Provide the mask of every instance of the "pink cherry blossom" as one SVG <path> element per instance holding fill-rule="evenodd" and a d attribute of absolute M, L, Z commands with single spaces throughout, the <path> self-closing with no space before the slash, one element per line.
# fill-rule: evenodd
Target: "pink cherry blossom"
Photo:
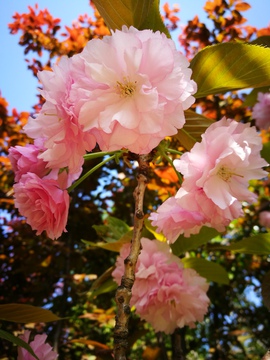
<path fill-rule="evenodd" d="M 242 124 L 230 119 L 224 119 L 212 124 L 202 136 L 202 143 L 196 143 L 190 152 L 183 154 L 180 159 L 174 161 L 175 168 L 185 176 L 181 188 L 174 197 L 167 200 L 159 207 L 156 213 L 152 213 L 149 218 L 154 226 L 167 237 L 168 242 L 172 243 L 182 234 L 186 236 L 199 233 L 202 226 L 212 227 L 221 232 L 225 231 L 225 227 L 234 219 L 242 215 L 241 201 L 247 201 L 252 202 L 256 200 L 256 195 L 248 190 L 248 182 L 252 179 L 260 179 L 268 174 L 261 168 L 267 165 L 266 161 L 260 157 L 260 153 L 262 146 L 261 139 L 254 127 L 251 128 L 249 124 Z"/>
<path fill-rule="evenodd" d="M 150 323 L 156 331 L 163 331 L 168 334 L 172 333 L 176 328 L 186 326 L 194 327 L 196 321 L 202 321 L 208 309 L 210 301 L 206 294 L 209 287 L 205 279 L 198 275 L 196 271 L 192 269 L 185 269 L 180 259 L 171 253 L 169 245 L 155 240 L 150 240 L 146 238 L 141 238 L 142 249 L 136 267 L 135 281 L 132 290 L 131 306 L 135 306 L 137 314 L 143 319 Z M 125 244 L 122 248 L 116 264 L 116 268 L 112 274 L 116 282 L 120 285 L 121 277 L 124 272 L 124 259 L 128 256 L 130 244 Z"/>
<path fill-rule="evenodd" d="M 197 90 L 196 84 L 190 79 L 191 73 L 188 60 L 176 50 L 174 43 L 163 34 L 149 30 L 140 31 L 132 27 L 128 28 L 124 26 L 122 31 L 117 30 L 110 36 L 105 36 L 102 40 L 96 39 L 90 41 L 79 56 L 85 67 L 85 76 L 77 79 L 72 90 L 78 89 L 83 99 L 88 99 L 81 108 L 78 121 L 84 126 L 84 130 L 95 134 L 99 145 L 102 150 L 116 150 L 124 147 L 135 153 L 149 153 L 165 136 L 174 135 L 178 129 L 183 127 L 185 120 L 183 111 L 191 106 L 195 100 L 192 96 Z M 79 64 L 78 68 L 82 68 L 78 56 L 73 61 Z M 91 81 L 86 81 L 87 77 Z"/>
<path fill-rule="evenodd" d="M 227 225 L 234 219 L 242 215 L 242 210 L 241 203 L 237 201 L 231 205 L 224 209 L 222 209 L 215 204 L 212 200 L 208 198 L 202 189 L 198 188 L 188 193 L 183 187 L 178 190 L 176 195 L 167 199 L 158 209 L 155 213 L 151 213 L 149 219 L 152 220 L 152 225 L 157 227 L 156 231 L 161 232 L 165 235 L 169 243 L 174 243 L 181 234 L 188 238 L 191 234 L 198 234 L 203 226 L 211 227 L 221 232 L 225 231 Z"/>
<path fill-rule="evenodd" d="M 252 117 L 255 119 L 256 125 L 259 129 L 269 129 L 270 125 L 270 93 L 265 93 L 259 92 L 258 95 L 258 101 L 253 108 L 253 110 Z"/>
<path fill-rule="evenodd" d="M 202 136 L 202 143 L 196 143 L 190 152 L 185 153 L 180 159 L 174 161 L 175 168 L 184 175 L 184 188 L 189 192 L 196 188 L 202 188 L 206 195 L 211 200 L 222 209 L 225 209 L 236 201 L 243 201 L 254 202 L 256 199 L 256 195 L 248 190 L 249 180 L 254 179 L 260 179 L 266 176 L 268 173 L 261 168 L 267 166 L 267 162 L 261 158 L 260 153 L 262 146 L 261 138 L 254 127 L 250 127 L 250 124 L 242 124 L 230 119 L 222 118 L 221 120 L 212 124 Z"/>
<path fill-rule="evenodd" d="M 263 211 L 259 213 L 259 222 L 261 226 L 268 228 L 270 228 L 270 211 Z"/>
<path fill-rule="evenodd" d="M 9 158 L 11 162 L 15 176 L 15 181 L 18 182 L 23 174 L 30 172 L 34 173 L 40 177 L 44 176 L 50 171 L 46 167 L 48 162 L 45 162 L 37 157 L 43 151 L 40 147 L 34 144 L 28 144 L 25 146 L 17 146 L 9 148 Z"/>
<path fill-rule="evenodd" d="M 41 137 L 45 139 L 44 146 L 47 149 L 38 156 L 48 163 L 47 167 L 52 168 L 61 168 L 68 167 L 70 173 L 78 173 L 83 163 L 83 156 L 86 151 L 90 151 L 96 146 L 96 140 L 90 132 L 84 132 L 82 126 L 78 121 L 78 115 L 83 101 L 80 97 L 80 91 L 72 91 L 73 84 L 81 75 L 79 66 L 75 67 L 73 58 L 62 57 L 58 64 L 53 66 L 53 71 L 45 71 L 39 72 L 38 76 L 44 87 L 41 93 L 47 100 L 43 106 L 39 114 L 34 118 L 30 117 L 28 122 L 24 129 L 28 136 L 36 139 Z"/>
<path fill-rule="evenodd" d="M 37 230 L 37 235 L 40 235 L 44 231 L 46 231 L 48 236 L 52 239 L 56 239 L 61 235 L 63 231 L 66 231 L 65 227 L 67 222 L 69 203 L 69 197 L 67 191 L 60 188 L 57 180 L 53 179 L 40 178 L 35 174 L 31 173 L 23 174 L 18 183 L 14 185 L 15 206 L 18 208 L 22 216 L 26 217 L 26 222 L 31 226 L 33 230 Z"/>
<path fill-rule="evenodd" d="M 170 243 L 174 243 L 180 234 L 184 234 L 187 236 L 198 233 L 206 221 L 204 214 L 200 212 L 198 205 L 194 202 L 190 203 L 187 210 L 181 206 L 181 202 L 173 195 L 161 204 L 156 212 L 151 213 L 149 219 L 152 220 L 152 225 L 157 227 L 157 232 L 163 232 L 167 239 Z"/>
<path fill-rule="evenodd" d="M 47 336 L 46 334 L 38 335 L 35 336 L 34 340 L 29 343 L 29 340 L 31 332 L 27 330 L 25 330 L 23 335 L 19 336 L 20 338 L 30 345 L 35 354 L 39 359 L 40 360 L 56 360 L 58 356 L 57 354 L 48 343 L 45 343 Z M 25 349 L 21 347 L 18 347 L 18 355 L 17 360 L 35 360 L 35 358 Z"/>

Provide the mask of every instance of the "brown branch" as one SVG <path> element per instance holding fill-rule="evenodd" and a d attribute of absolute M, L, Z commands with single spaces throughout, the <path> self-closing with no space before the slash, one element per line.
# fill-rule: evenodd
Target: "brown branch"
<path fill-rule="evenodd" d="M 138 257 L 140 252 L 141 246 L 140 242 L 144 221 L 143 205 L 144 195 L 147 183 L 149 166 L 150 155 L 139 155 L 138 158 L 139 165 L 137 178 L 138 184 L 133 193 L 135 201 L 134 226 L 130 252 L 129 256 L 125 260 L 125 271 L 121 281 L 121 285 L 117 289 L 115 297 L 116 301 L 117 309 L 116 323 L 114 331 L 114 352 L 115 360 L 126 360 L 126 351 L 128 347 L 128 324 L 130 312 L 130 306 L 131 292 L 135 279 L 135 270 Z"/>
<path fill-rule="evenodd" d="M 182 340 L 181 331 L 178 327 L 174 332 L 172 336 L 173 353 L 172 360 L 185 360 L 185 358 L 182 347 Z"/>

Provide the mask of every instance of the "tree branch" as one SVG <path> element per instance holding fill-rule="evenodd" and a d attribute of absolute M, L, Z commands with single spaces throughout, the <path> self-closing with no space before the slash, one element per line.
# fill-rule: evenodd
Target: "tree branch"
<path fill-rule="evenodd" d="M 181 331 L 178 327 L 174 332 L 172 336 L 172 345 L 173 353 L 172 360 L 185 360 L 185 358 L 182 347 L 182 340 Z"/>
<path fill-rule="evenodd" d="M 125 271 L 121 281 L 121 285 L 117 289 L 115 297 L 116 301 L 117 309 L 116 323 L 114 331 L 114 352 L 115 360 L 126 360 L 126 351 L 128 347 L 128 324 L 130 312 L 130 306 L 131 292 L 135 279 L 135 270 L 138 257 L 140 252 L 141 246 L 140 240 L 144 222 L 143 203 L 145 190 L 147 185 L 150 155 L 139 155 L 138 158 L 139 165 L 137 178 L 138 184 L 133 193 L 135 201 L 134 226 L 133 235 L 131 243 L 130 255 L 125 260 Z"/>

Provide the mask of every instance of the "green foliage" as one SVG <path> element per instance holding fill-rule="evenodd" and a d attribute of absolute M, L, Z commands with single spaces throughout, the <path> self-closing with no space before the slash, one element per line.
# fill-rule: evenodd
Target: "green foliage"
<path fill-rule="evenodd" d="M 136 170 L 117 156 L 116 161 L 108 163 L 101 169 L 95 159 L 102 153 L 93 153 L 84 157 L 92 162 L 85 162 L 84 167 L 85 180 L 73 190 L 67 233 L 53 243 L 43 235 L 37 238 L 23 219 L 19 219 L 11 198 L 12 172 L 6 161 L 1 173 L 2 185 L 3 209 L 7 209 L 12 221 L 4 223 L 13 229 L 10 233 L 2 232 L 1 251 L 2 287 L 6 302 L 30 303 L 39 306 L 48 305 L 62 319 L 53 326 L 39 324 L 39 329 L 48 333 L 50 342 L 59 342 L 59 359 L 71 360 L 86 358 L 111 359 L 111 353 L 103 351 L 112 345 L 112 324 L 108 324 L 108 318 L 114 318 L 114 304 L 111 293 L 117 286 L 111 277 L 115 260 L 115 254 L 132 236 L 133 191 L 136 185 Z M 174 254 L 182 256 L 190 252 L 183 260 L 186 267 L 192 267 L 211 282 L 208 294 L 211 300 L 209 315 L 196 329 L 183 329 L 181 334 L 187 359 L 260 360 L 269 344 L 269 313 L 266 307 L 254 304 L 246 295 L 247 285 L 255 297 L 260 298 L 260 285 L 264 275 L 269 269 L 268 257 L 270 249 L 269 234 L 253 234 L 254 224 L 261 231 L 266 231 L 258 225 L 258 214 L 264 205 L 259 201 L 252 207 L 246 207 L 244 218 L 232 228 L 228 228 L 227 236 L 218 238 L 215 230 L 206 227 L 197 235 L 186 238 L 182 236 L 171 246 Z M 195 105 L 204 115 L 198 114 L 191 110 L 185 111 L 186 125 L 171 140 L 176 149 L 180 145 L 189 150 L 211 123 L 222 115 L 244 121 L 250 121 L 250 110 L 246 113 L 245 106 L 254 106 L 258 91 L 269 91 L 269 36 L 263 36 L 253 41 L 252 45 L 241 43 L 226 43 L 210 46 L 199 52 L 191 62 L 194 79 L 198 84 L 197 100 Z M 158 0 L 95 0 L 96 5 L 111 29 L 120 29 L 124 24 L 142 29 L 159 30 L 169 36 L 160 16 Z M 224 12 L 233 7 L 235 1 L 224 1 L 207 14 L 215 21 L 213 31 L 199 21 L 191 21 L 188 27 L 198 30 L 195 35 L 184 40 L 187 48 L 191 49 L 190 41 L 197 40 L 200 48 L 210 44 L 209 34 L 217 39 L 227 39 L 228 30 L 232 39 L 241 40 L 241 22 L 240 9 L 230 9 L 232 16 L 229 20 Z M 41 27 L 37 27 L 34 14 L 30 14 L 29 22 L 22 22 L 23 37 L 28 52 L 29 23 L 40 52 L 50 47 L 51 56 L 77 53 L 91 36 L 103 35 L 104 23 L 97 29 L 87 23 L 86 27 L 72 36 L 68 42 L 68 53 L 53 47 L 58 41 L 52 34 L 58 29 L 53 28 L 51 34 L 44 37 Z M 155 346 L 171 355 L 171 339 L 160 334 L 156 336 L 149 326 L 134 316 L 130 320 L 131 342 L 138 340 L 135 350 L 130 350 L 129 359 L 142 358 L 143 348 Z M 3 126 L 3 143 L 24 145 L 27 141 L 21 131 L 20 118 L 24 124 L 28 115 L 9 116 L 3 105 L 4 113 L 0 115 Z M 11 333 L 20 329 L 20 325 L 11 321 L 56 321 L 49 316 L 36 317 L 34 312 L 22 314 L 3 312 L 3 325 L 10 333 L 0 330 L 0 336 L 21 346 Z M 152 211 L 160 202 L 160 192 L 148 190 L 145 195 L 146 212 Z M 216 95 L 222 92 L 255 87 L 243 105 L 241 94 Z M 164 240 L 146 219 L 143 236 Z M 265 275 L 262 288 L 265 305 L 269 307 L 269 274 Z M 165 197 L 171 192 L 165 188 L 167 183 L 160 176 L 157 180 L 158 189 L 166 189 Z M 266 200 L 267 194 L 262 183 L 253 187 Z M 72 340 L 83 336 L 88 338 L 80 341 L 90 344 L 91 348 L 81 344 L 73 345 Z M 10 359 L 13 348 L 0 344 L 1 350 Z M 269 144 L 265 144 L 261 154 L 269 161 Z M 126 175 L 122 181 L 112 174 L 112 169 Z M 109 211 L 110 215 L 101 226 L 104 212 Z M 215 242 L 230 242 L 230 245 L 220 245 Z M 97 343 L 101 344 L 102 352 L 98 352 Z M 36 63 L 42 69 L 42 59 Z M 102 180 L 105 185 L 100 186 L 98 179 Z M 246 4 L 238 2 L 237 7 Z M 149 176 L 154 179 L 154 172 Z M 107 310 L 111 317 L 106 317 Z M 85 41 L 78 41 L 85 37 Z"/>
<path fill-rule="evenodd" d="M 224 92 L 242 89 L 270 86 L 270 48 L 266 48 L 261 46 L 242 43 L 221 43 L 223 44 L 214 45 L 207 47 L 199 52 L 192 60 L 190 66 L 193 72 L 193 80 L 198 84 L 198 90 L 194 97 L 199 98 L 212 94 L 219 94 Z"/>
<path fill-rule="evenodd" d="M 261 36 L 251 42 L 251 44 L 264 45 L 262 46 L 270 47 L 270 36 L 264 35 L 266 36 Z"/>
<path fill-rule="evenodd" d="M 267 87 L 257 88 L 253 89 L 246 97 L 243 105 L 252 107 L 256 104 L 259 91 L 264 93 L 269 92 L 269 86 L 265 86 Z"/>
<path fill-rule="evenodd" d="M 268 163 L 269 165 L 270 163 L 270 143 L 268 142 L 264 144 L 263 143 L 263 147 L 261 151 L 261 155 Z"/>
<path fill-rule="evenodd" d="M 182 260 L 186 268 L 191 268 L 197 271 L 201 276 L 205 278 L 209 281 L 218 282 L 216 283 L 228 285 L 229 283 L 229 279 L 228 274 L 224 268 L 219 264 L 211 261 L 206 260 L 202 258 L 192 257 L 186 257 L 188 258 L 183 258 Z"/>
<path fill-rule="evenodd" d="M 185 149 L 189 150 L 194 146 L 196 142 L 201 140 L 201 136 L 206 130 L 213 122 L 212 120 L 206 117 L 191 110 L 187 110 L 186 112 L 185 110 L 185 117 L 186 121 L 184 126 L 183 128 L 178 130 L 178 133 L 173 137 L 177 138 L 181 145 L 185 147 Z"/>
<path fill-rule="evenodd" d="M 100 237 L 108 243 L 117 241 L 118 240 L 124 235 L 130 231 L 130 227 L 123 221 L 114 217 L 110 216 L 109 216 L 105 218 L 104 225 L 93 225 L 93 227 L 96 231 L 99 237 Z"/>
<path fill-rule="evenodd" d="M 39 358 L 37 357 L 32 349 L 29 344 L 28 344 L 24 341 L 18 337 L 15 336 L 1 329 L 0 330 L 0 337 L 11 342 L 15 345 L 19 346 L 27 350 L 35 359 L 39 360 Z"/>
<path fill-rule="evenodd" d="M 205 244 L 214 238 L 219 234 L 217 230 L 204 226 L 200 231 L 198 234 L 192 235 L 188 238 L 181 234 L 178 238 L 171 246 L 173 253 L 178 256 L 185 254 L 185 252 L 192 250 L 196 250 L 199 247 Z"/>
<path fill-rule="evenodd" d="M 5 304 L 0 306 L 0 319 L 2 320 L 15 322 L 20 323 L 27 323 L 48 322 L 57 321 L 61 319 L 50 311 L 45 309 L 35 307 L 31 305 L 21 304 Z"/>
<path fill-rule="evenodd" d="M 159 30 L 160 31 L 166 33 L 167 36 L 170 37 L 169 33 L 164 24 L 161 18 L 159 7 L 159 0 L 94 0 L 95 5 L 104 19 L 108 27 L 113 30 L 121 29 L 124 24 L 129 27 L 132 26 L 140 30 L 147 29 L 151 29 L 155 31 Z"/>
<path fill-rule="evenodd" d="M 270 233 L 264 233 L 266 234 L 262 234 L 254 235 L 248 238 L 245 238 L 237 242 L 233 243 L 229 245 L 222 245 L 214 246 L 210 249 L 213 250 L 220 250 L 236 252 L 238 253 L 245 254 L 269 255 L 270 253 Z"/>

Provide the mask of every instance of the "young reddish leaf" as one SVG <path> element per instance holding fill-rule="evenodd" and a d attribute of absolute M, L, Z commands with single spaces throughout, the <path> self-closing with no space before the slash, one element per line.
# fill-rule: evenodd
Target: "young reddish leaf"
<path fill-rule="evenodd" d="M 247 4 L 249 3 L 243 2 L 241 3 L 239 3 L 235 5 L 235 10 L 240 11 L 245 11 L 251 8 L 251 5 Z"/>

